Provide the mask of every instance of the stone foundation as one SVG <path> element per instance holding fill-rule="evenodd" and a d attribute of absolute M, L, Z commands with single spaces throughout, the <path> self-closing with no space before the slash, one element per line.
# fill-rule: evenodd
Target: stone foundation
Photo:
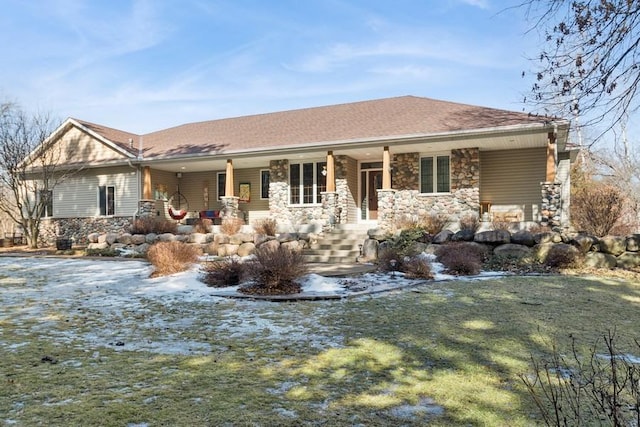
<path fill-rule="evenodd" d="M 103 217 L 101 218 L 75 218 L 43 219 L 41 223 L 40 234 L 40 242 L 50 246 L 54 245 L 57 238 L 61 238 L 73 239 L 75 244 L 84 245 L 88 243 L 87 236 L 94 233 L 102 234 L 107 233 L 121 233 L 124 231 L 129 230 L 133 223 L 133 217 Z"/>

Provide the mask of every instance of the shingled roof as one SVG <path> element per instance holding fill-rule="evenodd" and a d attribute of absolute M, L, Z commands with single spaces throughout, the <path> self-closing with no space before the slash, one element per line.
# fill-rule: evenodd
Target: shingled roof
<path fill-rule="evenodd" d="M 178 153 L 182 155 L 223 152 L 230 153 L 241 151 L 272 149 L 319 144 L 341 143 L 351 141 L 374 141 L 380 139 L 456 132 L 510 126 L 542 124 L 549 119 L 521 113 L 412 96 L 398 97 L 240 117 L 192 123 L 142 135 L 145 158 L 166 157 Z M 120 145 L 133 138 L 137 141 L 137 135 L 85 122 L 81 122 L 87 127 Z"/>

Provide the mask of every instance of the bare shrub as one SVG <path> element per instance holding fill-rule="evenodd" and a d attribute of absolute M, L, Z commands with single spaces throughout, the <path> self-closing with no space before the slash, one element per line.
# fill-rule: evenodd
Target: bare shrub
<path fill-rule="evenodd" d="M 516 223 L 507 221 L 497 220 L 492 220 L 492 227 L 494 230 L 498 230 L 511 231 L 512 227 L 513 229 Z"/>
<path fill-rule="evenodd" d="M 482 263 L 486 255 L 478 246 L 461 243 L 452 243 L 441 245 L 436 252 L 437 260 L 442 263 L 450 274 L 461 275 L 477 275 L 481 270 Z"/>
<path fill-rule="evenodd" d="M 177 234 L 177 222 L 156 216 L 148 216 L 146 217 L 141 217 L 136 219 L 130 229 L 130 234 L 148 234 L 152 233 L 159 234 L 169 233 L 173 234 Z"/>
<path fill-rule="evenodd" d="M 228 217 L 222 219 L 220 229 L 221 232 L 228 235 L 232 235 L 238 233 L 243 225 L 244 225 L 244 221 L 242 219 L 234 217 Z"/>
<path fill-rule="evenodd" d="M 415 279 L 430 279 L 434 278 L 431 267 L 431 263 L 426 259 L 422 257 L 417 256 L 410 258 L 403 263 L 402 270 L 405 274 L 405 277 Z"/>
<path fill-rule="evenodd" d="M 573 246 L 565 244 L 556 244 L 551 247 L 545 259 L 545 264 L 549 267 L 558 269 L 578 267 L 583 258 L 578 249 Z"/>
<path fill-rule="evenodd" d="M 253 224 L 253 228 L 257 234 L 261 234 L 269 236 L 275 236 L 277 231 L 277 221 L 272 218 L 266 218 L 257 220 Z"/>
<path fill-rule="evenodd" d="M 173 241 L 171 242 L 160 242 L 156 243 L 150 247 L 147 253 L 147 258 L 156 269 L 151 273 L 151 277 L 156 277 L 168 275 L 188 270 L 192 265 L 198 261 L 199 252 L 197 248 L 182 242 Z"/>
<path fill-rule="evenodd" d="M 434 235 L 442 231 L 446 226 L 450 220 L 449 216 L 442 214 L 430 214 L 422 217 L 418 220 L 419 227 L 425 230 L 430 234 Z"/>
<path fill-rule="evenodd" d="M 284 246 L 279 246 L 275 249 L 268 246 L 260 246 L 255 250 L 253 259 L 245 263 L 247 275 L 254 283 L 248 286 L 241 287 L 239 291 L 243 293 L 265 295 L 281 295 L 299 293 L 301 289 L 300 285 L 295 281 L 308 272 L 303 254 L 299 251 L 291 250 Z"/>
<path fill-rule="evenodd" d="M 412 229 L 416 228 L 420 225 L 418 220 L 415 216 L 409 215 L 403 215 L 395 219 L 394 224 L 394 230 L 401 230 Z"/>
<path fill-rule="evenodd" d="M 471 231 L 475 233 L 479 228 L 481 223 L 480 216 L 472 214 L 468 214 L 461 217 L 459 221 L 461 230 L 467 230 Z"/>
<path fill-rule="evenodd" d="M 219 288 L 239 285 L 243 277 L 243 265 L 237 258 L 231 257 L 223 258 L 225 259 L 208 262 L 203 266 L 201 279 L 207 286 Z"/>
<path fill-rule="evenodd" d="M 402 271 L 403 267 L 404 260 L 406 255 L 403 249 L 398 247 L 392 246 L 385 246 L 379 250 L 377 262 L 378 270 L 385 272 Z"/>
<path fill-rule="evenodd" d="M 194 225 L 193 231 L 196 233 L 200 233 L 204 234 L 209 233 L 212 231 L 213 222 L 211 219 L 207 218 L 201 218 L 196 221 Z"/>
<path fill-rule="evenodd" d="M 551 344 L 552 351 L 549 357 L 537 359 L 532 356 L 533 373 L 520 376 L 547 426 L 571 426 L 594 425 L 629 426 L 638 425 L 640 420 L 640 367 L 618 350 L 615 330 L 604 335 L 604 350 L 599 350 L 600 343 L 596 342 L 586 355 L 582 354 L 572 336 L 570 356 L 566 356 L 558 350 L 556 343 Z M 640 350 L 640 345 L 636 340 L 636 345 Z"/>
<path fill-rule="evenodd" d="M 602 237 L 610 233 L 622 217 L 625 210 L 625 206 L 627 199 L 623 193 L 617 188 L 611 185 L 592 181 L 590 185 L 586 185 L 579 188 L 571 195 L 571 216 L 574 226 L 580 230 L 598 237 Z"/>
<path fill-rule="evenodd" d="M 536 223 L 526 228 L 528 231 L 533 234 L 549 233 L 553 231 L 552 230 L 548 225 L 542 225 L 538 223 Z"/>

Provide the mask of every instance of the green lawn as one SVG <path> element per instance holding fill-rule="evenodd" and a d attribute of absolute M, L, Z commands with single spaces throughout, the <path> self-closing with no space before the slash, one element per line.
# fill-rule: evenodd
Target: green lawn
<path fill-rule="evenodd" d="M 531 372 L 530 357 L 547 354 L 554 340 L 562 352 L 569 349 L 571 335 L 585 348 L 615 326 L 621 349 L 638 355 L 633 339 L 640 338 L 640 285 L 631 279 L 588 278 L 549 276 L 431 283 L 407 290 L 348 300 L 283 303 L 206 299 L 167 303 L 159 299 L 144 300 L 144 306 L 124 306 L 106 320 L 96 309 L 84 309 L 81 297 L 75 305 L 53 295 L 31 315 L 27 313 L 43 301 L 29 297 L 18 304 L 0 305 L 0 424 L 28 426 L 37 425 L 191 426 L 200 425 L 323 425 L 332 426 L 455 425 L 524 426 L 542 423 L 519 376 Z M 191 342 L 207 343 L 207 350 L 168 355 L 158 351 L 129 349 L 130 340 L 151 343 L 161 339 L 166 333 L 183 340 L 187 348 Z M 125 346 L 91 340 L 93 331 L 113 328 L 113 337 L 127 336 Z M 20 283 L 0 279 L 0 293 L 19 289 Z"/>

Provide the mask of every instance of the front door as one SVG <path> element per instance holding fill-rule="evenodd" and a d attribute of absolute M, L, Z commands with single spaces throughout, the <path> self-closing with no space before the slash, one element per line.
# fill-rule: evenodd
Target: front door
<path fill-rule="evenodd" d="M 361 173 L 361 197 L 362 203 L 361 207 L 362 211 L 362 220 L 378 220 L 378 194 L 377 190 L 382 188 L 382 170 L 363 170 Z"/>

